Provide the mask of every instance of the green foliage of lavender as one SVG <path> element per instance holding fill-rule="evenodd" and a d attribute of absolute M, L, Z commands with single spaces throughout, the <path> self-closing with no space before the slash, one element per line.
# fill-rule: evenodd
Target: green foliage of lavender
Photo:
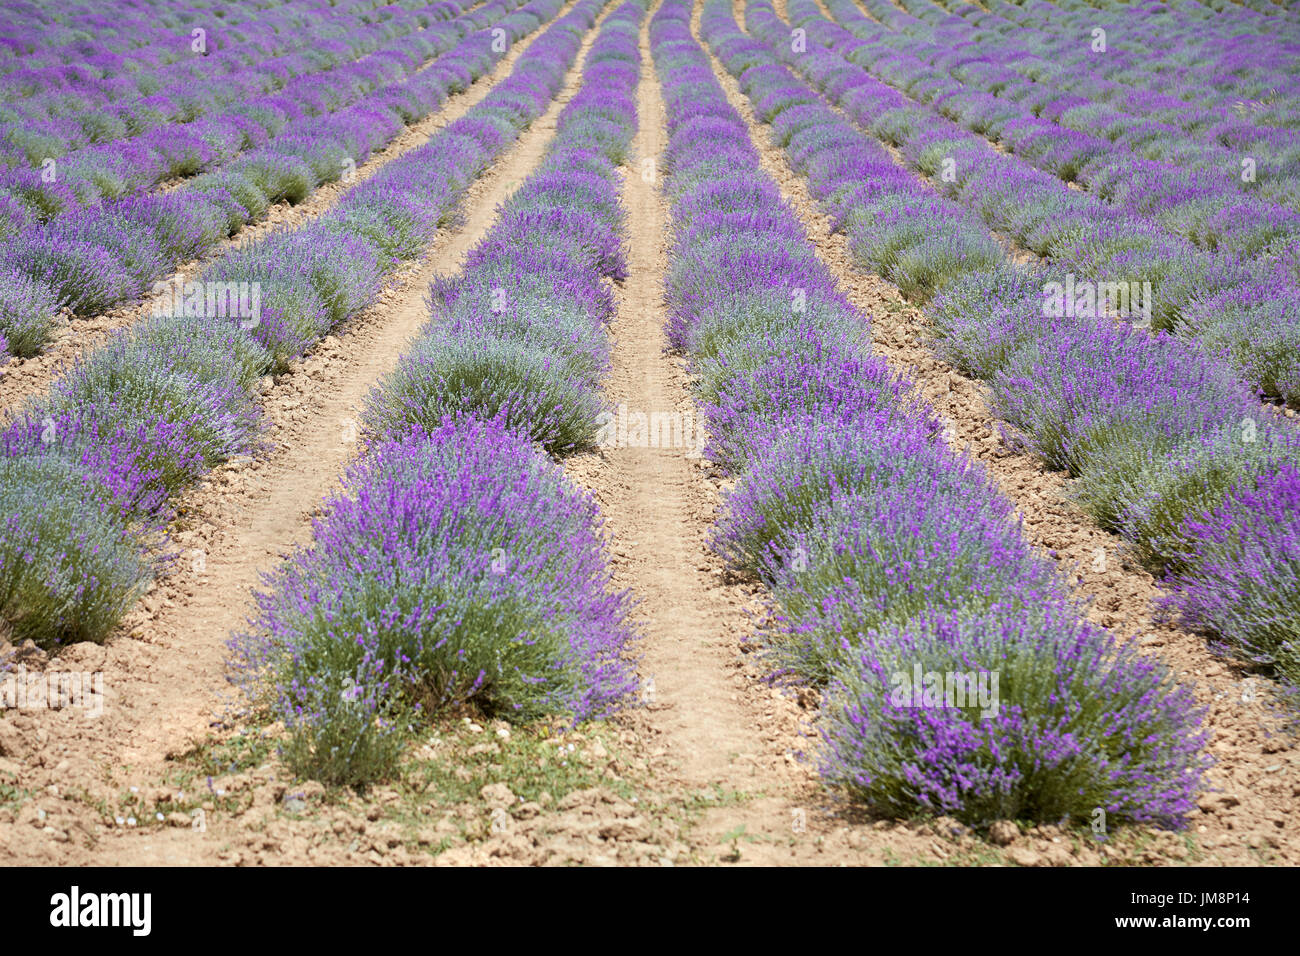
<path fill-rule="evenodd" d="M 155 570 L 141 552 L 132 527 L 90 482 L 74 461 L 57 454 L 0 458 L 0 613 L 11 627 L 16 643 L 30 638 L 45 649 L 83 641 L 103 642 L 123 615 L 147 589 Z"/>

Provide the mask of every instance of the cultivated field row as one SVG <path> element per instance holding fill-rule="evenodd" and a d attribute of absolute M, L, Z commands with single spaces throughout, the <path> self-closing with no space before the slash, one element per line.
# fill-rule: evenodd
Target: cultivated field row
<path fill-rule="evenodd" d="M 1300 458 L 1290 394 L 1292 232 L 1288 197 L 1291 46 L 1269 37 L 1255 66 L 1216 52 L 1217 73 L 1186 71 L 1180 58 L 1231 32 L 1206 6 L 1180 2 L 1157 24 L 1148 11 L 1107 6 L 1118 58 L 1069 95 L 1063 84 L 1083 68 L 1052 32 L 1084 30 L 1091 8 L 1065 0 L 1054 28 L 1042 5 L 812 0 L 501 0 L 478 7 L 341 8 L 336 18 L 287 4 L 277 24 L 328 23 L 353 40 L 315 61 L 238 4 L 212 75 L 283 55 L 288 76 L 326 76 L 393 51 L 423 52 L 391 77 L 430 93 L 422 110 L 383 120 L 396 87 L 367 82 L 300 120 L 317 162 L 299 195 L 265 189 L 240 169 L 276 143 L 244 144 L 203 175 L 157 193 L 111 196 L 28 223 L 4 261 L 91 293 L 76 336 L 38 344 L 7 370 L 0 472 L 0 831 L 11 863 L 605 864 L 757 863 L 1282 864 L 1300 861 L 1293 706 L 1300 571 Z M 147 68 L 190 74 L 121 38 L 91 67 L 76 69 L 69 37 L 38 51 L 23 36 L 97 21 L 78 9 L 0 36 L 0 81 L 56 128 L 75 92 L 88 115 L 137 102 L 123 81 Z M 261 190 L 262 210 L 182 248 L 187 223 L 240 178 Z M 333 122 L 345 113 L 375 153 L 331 181 Z M 1134 164 L 1158 193 L 1172 164 L 1189 163 L 1203 192 L 1150 204 L 1131 188 Z M 1244 147 L 1258 154 L 1265 191 L 1212 179 L 1212 164 Z M 1145 67 L 1132 56 L 1140 37 L 1172 23 L 1181 44 Z M 103 261 L 134 283 L 96 287 L 80 264 Z M 1267 36 L 1278 14 L 1266 9 L 1233 27 Z M 1158 94 L 1147 81 L 1177 72 L 1187 99 Z M 1230 91 L 1261 100 L 1245 120 L 1232 110 Z M 1128 136 L 1128 117 L 1160 135 Z"/>

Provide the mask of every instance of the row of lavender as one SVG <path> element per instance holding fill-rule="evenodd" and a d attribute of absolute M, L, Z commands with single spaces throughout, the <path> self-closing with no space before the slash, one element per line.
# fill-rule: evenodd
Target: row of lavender
<path fill-rule="evenodd" d="M 1153 327 L 1170 329 L 1226 358 L 1247 380 L 1269 396 L 1300 401 L 1300 247 L 1296 214 L 1276 206 L 1264 207 L 1227 194 L 1212 184 L 1189 182 L 1187 172 L 1178 166 L 1145 162 L 1097 138 L 1044 136 L 1025 151 L 1015 135 L 1003 138 L 1035 165 L 1062 171 L 1082 155 L 1092 155 L 1100 171 L 1097 198 L 1056 185 L 1010 157 L 993 152 L 981 139 L 950 129 L 935 129 L 936 117 L 881 86 L 868 98 L 862 90 L 845 107 L 877 135 L 905 148 L 907 156 L 926 173 L 943 177 L 943 188 L 977 210 L 986 222 L 1040 254 L 1049 255 L 1093 282 L 1150 282 L 1154 297 L 1151 312 Z M 835 49 L 847 49 L 854 42 L 820 17 L 813 2 L 792 4 L 798 22 Z M 960 114 L 960 104 L 943 98 L 952 84 L 937 83 L 933 103 L 938 112 Z M 1217 255 L 1199 252 L 1166 231 L 1227 252 Z M 855 60 L 874 62 L 859 50 Z M 1037 130 L 1055 125 L 1035 120 Z M 845 4 L 831 0 L 841 15 Z"/>
<path fill-rule="evenodd" d="M 295 0 L 268 10 L 264 4 L 232 4 L 219 10 L 134 0 L 116 0 L 82 14 L 66 13 L 56 20 L 21 13 L 43 10 L 31 4 L 7 4 L 0 32 L 0 86 L 7 108 L 32 121 L 78 116 L 96 108 L 127 106 L 158 94 L 208 94 L 231 101 L 215 82 L 222 77 L 257 74 L 264 80 L 243 90 L 265 92 L 292 76 L 330 64 L 353 60 L 377 49 L 381 43 L 428 23 L 455 17 L 464 5 L 454 1 L 430 8 L 425 0 L 404 0 L 399 4 L 385 4 L 377 0 L 352 0 L 326 9 Z"/>
<path fill-rule="evenodd" d="M 1286 62 L 1279 57 L 1278 40 L 1286 41 L 1288 28 L 1300 12 L 1295 0 L 1279 3 L 1267 0 L 1238 3 L 1233 0 L 1177 0 L 1139 4 L 1102 0 L 1061 0 L 1057 3 L 1033 0 L 1024 3 L 990 0 L 978 7 L 961 0 L 945 0 L 937 7 L 931 4 L 913 4 L 921 17 L 933 19 L 936 26 L 953 23 L 956 15 L 973 25 L 1003 33 L 1020 29 L 1038 39 L 1046 32 L 1042 28 L 1064 22 L 1074 27 L 1101 16 L 1138 27 L 1131 39 L 1123 37 L 1118 45 L 1123 55 L 1105 67 L 1105 74 L 1128 86 L 1147 88 L 1194 83 L 1212 99 L 1226 104 L 1244 98 L 1256 99 L 1279 89 L 1277 71 Z M 1081 57 L 1072 49 L 1064 65 L 1070 66 Z M 1282 76 L 1283 88 L 1290 85 L 1290 78 Z M 1054 55 L 1068 51 L 1053 48 Z M 1215 15 L 1227 11 L 1235 16 Z M 1134 62 L 1146 58 L 1150 64 Z"/>
<path fill-rule="evenodd" d="M 217 173 L 205 174 L 164 195 L 134 196 L 100 206 L 78 208 L 45 223 L 27 224 L 7 242 L 0 256 L 0 345 L 23 357 L 35 354 L 50 340 L 58 308 L 87 316 L 142 295 L 181 262 L 200 256 L 248 224 L 263 217 L 273 203 L 302 201 L 322 183 L 338 180 L 376 149 L 391 141 L 401 130 L 440 108 L 448 95 L 490 71 L 506 51 L 505 39 L 513 40 L 537 28 L 536 18 L 521 10 L 510 14 L 523 0 L 495 0 L 486 10 L 496 26 L 469 34 L 432 65 L 397 84 L 377 90 L 331 118 L 304 120 Z M 24 197 L 39 207 L 66 187 L 33 182 Z"/>
<path fill-rule="evenodd" d="M 1233 0 L 1212 0 L 1208 10 L 1195 0 L 1135 5 L 1107 1 L 1101 8 L 1109 20 L 1126 24 L 1117 46 L 1120 55 L 1100 65 L 1098 75 L 1120 87 L 1157 92 L 1175 90 L 1183 101 L 1233 112 L 1259 125 L 1281 127 L 1300 124 L 1300 84 L 1290 72 L 1294 50 L 1293 29 L 1300 7 L 1292 0 L 1283 5 L 1264 0 L 1246 3 L 1269 15 L 1258 17 Z M 1043 63 L 1054 62 L 1069 71 L 1086 58 L 1078 49 L 1066 49 L 1062 36 L 1051 29 L 1064 21 L 1075 27 L 1090 27 L 1097 19 L 1097 8 L 1076 0 L 1055 4 L 1037 0 L 1020 7 L 1002 0 L 991 0 L 989 8 L 996 16 L 984 20 L 1003 34 L 1019 30 L 1028 36 Z"/>
<path fill-rule="evenodd" d="M 126 75 L 85 66 L 75 70 L 77 77 L 62 85 L 44 69 L 19 68 L 0 80 L 12 97 L 0 110 L 0 166 L 31 168 L 56 160 L 62 165 L 110 153 L 101 146 L 116 142 L 129 144 L 132 138 L 168 125 L 194 122 L 230 109 L 226 120 L 239 120 L 238 104 L 273 93 L 298 77 L 327 77 L 332 69 L 345 68 L 395 42 L 406 46 L 433 17 L 404 11 L 391 22 L 374 24 L 374 11 L 358 10 L 355 15 L 322 15 L 290 6 L 260 22 L 256 33 L 267 35 L 244 43 L 231 42 L 231 34 L 239 29 L 210 18 L 211 50 L 206 30 L 196 27 L 197 40 L 187 33 L 160 38 L 156 48 L 168 65 L 150 67 L 138 64 Z M 309 45 L 313 31 L 321 30 L 322 50 Z M 96 56 L 82 43 L 82 55 Z M 20 92 L 29 89 L 33 94 L 22 99 Z M 40 62 L 41 54 L 25 59 Z"/>
<path fill-rule="evenodd" d="M 1252 117 L 1265 125 L 1288 125 L 1287 101 L 1297 93 L 1293 79 L 1286 74 L 1288 43 L 1284 11 L 1277 9 L 1279 20 L 1262 19 L 1228 0 L 1235 16 L 1217 16 L 1193 0 L 1140 4 L 1078 0 L 1031 0 L 1023 4 L 992 0 L 979 9 L 962 2 L 940 5 L 924 0 L 903 0 L 897 5 L 879 0 L 862 0 L 861 5 L 872 20 L 894 31 L 947 36 L 977 28 L 981 38 L 996 43 L 1018 32 L 1030 49 L 1024 60 L 1009 61 L 1028 68 L 1028 75 L 1066 75 L 1086 62 L 1093 76 L 1081 78 L 1086 85 L 1095 81 L 1104 98 L 1126 99 L 1130 91 L 1138 91 L 1133 106 L 1176 109 L 1172 97 L 1150 98 L 1144 92 L 1178 90 L 1186 104 L 1196 101 L 1217 109 L 1245 101 L 1268 99 Z M 1077 47 L 1079 35 L 1091 40 L 1091 28 L 1106 29 L 1106 48 Z"/>
<path fill-rule="evenodd" d="M 1242 0 L 1238 3 L 1233 0 L 1197 0 L 1196 4 L 1189 2 L 1188 6 L 1202 6 L 1217 13 L 1231 12 L 1235 13 L 1239 7 L 1244 7 L 1270 18 L 1281 18 L 1285 12 L 1293 19 L 1300 16 L 1300 5 L 1294 0 L 1248 0 Z M 1291 21 L 1283 20 L 1283 24 Z"/>
<path fill-rule="evenodd" d="M 852 0 L 832 0 L 827 7 L 850 30 L 832 44 L 842 55 L 953 120 L 995 140 L 1038 167 L 1157 222 L 1202 247 L 1252 255 L 1300 238 L 1300 151 L 1295 129 L 1257 126 L 1233 111 L 1194 106 L 1167 94 L 1133 91 L 1120 103 L 1102 101 L 1106 87 L 1090 83 L 1087 63 L 1060 77 L 1021 65 L 1034 79 L 1005 64 L 1025 60 L 1023 49 L 996 38 L 972 39 L 974 31 L 949 29 L 932 38 L 890 33 L 861 16 Z M 1086 47 L 1087 35 L 1080 32 L 1078 43 Z M 1300 49 L 1287 56 L 1293 64 Z"/>
<path fill-rule="evenodd" d="M 63 65 L 66 69 L 32 77 L 32 86 L 53 87 L 65 80 L 77 82 L 105 74 L 130 73 L 168 59 L 167 41 L 206 16 L 233 29 L 223 47 L 260 38 L 265 42 L 286 23 L 296 22 L 305 4 L 292 0 L 280 4 L 259 0 L 232 0 L 214 7 L 204 0 L 194 5 L 175 5 L 162 0 L 117 0 L 110 6 L 99 0 L 72 0 L 56 5 L 7 0 L 0 4 L 5 19 L 0 24 L 0 74 Z M 347 16 L 369 9 L 401 9 L 378 0 L 342 0 L 328 11 Z M 162 49 L 152 48 L 161 41 Z"/>
<path fill-rule="evenodd" d="M 1155 116 L 1127 112 L 1086 95 L 1087 88 L 1058 87 L 1044 80 L 1030 81 L 1000 62 L 1014 57 L 1014 51 L 1003 51 L 996 64 L 970 50 L 969 37 L 954 37 L 950 47 L 893 35 L 859 17 L 852 3 L 839 0 L 831 8 L 862 40 L 836 43 L 843 55 L 954 120 L 997 141 L 1039 167 L 1069 182 L 1077 181 L 1099 195 L 1154 217 L 1165 227 L 1206 248 L 1253 253 L 1300 233 L 1295 210 L 1300 203 L 1300 178 L 1294 130 L 1250 126 L 1238 115 L 1217 116 L 1209 108 L 1198 111 L 1198 124 L 1184 119 L 1187 129 L 1168 120 L 1190 111 L 1180 99 L 1145 92 Z M 1244 221 L 1259 219 L 1268 227 L 1240 237 L 1233 233 Z"/>
<path fill-rule="evenodd" d="M 59 5 L 40 5 L 20 0 L 5 0 L 0 6 L 0 75 L 31 70 L 25 87 L 5 88 L 5 92 L 16 97 L 31 95 L 43 88 L 156 67 L 169 57 L 167 43 L 202 14 L 202 7 L 170 6 L 157 0 L 121 0 L 108 7 L 96 0 L 75 0 Z M 263 3 L 235 0 L 224 9 L 221 20 L 237 30 L 237 38 L 259 33 L 259 20 L 267 17 Z M 272 13 L 267 26 L 274 33 L 277 21 Z M 95 37 L 98 42 L 92 49 L 87 37 Z M 65 68 L 40 73 L 47 68 L 61 65 Z M 286 3 L 289 17 L 296 11 Z"/>
<path fill-rule="evenodd" d="M 187 87 L 169 94 L 156 94 L 122 107 L 98 106 L 77 117 L 56 122 L 84 132 L 74 147 L 69 135 L 57 136 L 23 116 L 0 124 L 0 138 L 11 145 L 10 165 L 20 167 L 0 173 L 0 190 L 11 199 L 0 233 L 14 231 L 24 224 L 15 215 L 45 221 L 52 215 L 154 187 L 168 179 L 187 177 L 216 168 L 245 150 L 268 147 L 268 140 L 301 141 L 326 124 L 321 121 L 383 88 L 393 95 L 412 74 L 473 30 L 486 27 L 503 12 L 495 4 L 425 28 L 428 16 L 412 15 L 401 31 L 385 25 L 382 34 L 399 33 L 401 39 L 383 44 L 358 60 L 343 54 L 312 54 L 312 69 L 270 66 L 213 79 L 214 90 Z M 410 97 L 390 99 L 400 109 Z"/>
<path fill-rule="evenodd" d="M 1229 218 L 1221 221 L 1220 237 L 1232 235 L 1245 244 L 1273 242 L 1275 253 L 1244 263 L 1237 255 L 1204 253 L 1146 218 L 1147 201 L 1114 206 L 1077 191 L 926 110 L 917 108 L 897 91 L 872 78 L 834 51 L 849 35 L 818 15 L 815 0 L 793 0 L 789 8 L 815 45 L 811 52 L 791 52 L 785 41 L 788 29 L 764 3 L 749 10 L 747 17 L 779 56 L 828 95 L 864 128 L 902 151 L 905 159 L 994 230 L 1051 261 L 1063 275 L 1073 274 L 1092 296 L 1090 312 L 1119 311 L 1125 318 L 1173 333 L 1202 348 L 1268 397 L 1300 403 L 1300 294 L 1294 285 L 1300 277 L 1300 243 L 1285 235 L 1284 220 Z M 950 245 L 948 271 L 930 275 L 931 288 L 913 288 L 901 281 L 905 291 L 924 300 L 935 291 L 934 285 L 952 275 L 993 264 L 1003 258 L 999 246 L 976 221 Z M 934 211 L 945 218 L 952 217 L 952 204 L 939 202 Z M 894 266 L 889 249 L 875 265 L 887 271 Z M 1096 301 L 1097 289 L 1116 302 Z"/>
<path fill-rule="evenodd" d="M 1018 439 L 1052 466 L 1071 474 L 1080 503 L 1102 526 L 1122 534 L 1151 568 L 1166 575 L 1187 623 L 1226 638 L 1251 658 L 1293 682 L 1299 678 L 1300 565 L 1294 543 L 1300 538 L 1300 437 L 1289 423 L 1261 409 L 1228 368 L 1164 332 L 1155 335 L 1087 313 L 1054 314 L 1044 308 L 1044 290 L 1069 280 L 1057 271 L 1014 265 L 971 223 L 965 211 L 932 195 L 871 140 L 845 122 L 778 63 L 773 48 L 727 27 L 723 56 L 732 70 L 746 70 L 743 82 L 789 158 L 848 236 L 859 265 L 892 279 L 921 302 L 933 297 L 928 310 L 940 356 L 991 384 L 994 412 L 1015 427 Z M 757 35 L 784 36 L 770 7 L 755 2 L 748 18 Z"/>
<path fill-rule="evenodd" d="M 1204 765 L 1198 712 L 1159 661 L 1137 657 L 1104 631 L 1086 624 L 1065 596 L 1053 567 L 1023 540 L 1011 506 L 976 461 L 948 449 L 931 409 L 870 350 L 866 318 L 844 299 L 773 182 L 762 173 L 744 122 L 729 105 L 706 57 L 691 36 L 687 3 L 669 0 L 652 22 L 652 42 L 668 108 L 669 145 L 664 158 L 676 236 L 668 284 L 671 343 L 688 355 L 712 437 L 707 453 L 736 477 L 712 541 L 733 564 L 757 572 L 769 586 L 774 610 L 761 635 L 782 672 L 825 686 L 823 769 L 826 779 L 884 813 L 940 812 L 981 823 L 1000 818 L 1079 819 L 1100 807 L 1113 817 L 1176 826 L 1193 805 Z M 727 0 L 705 5 L 701 27 L 724 54 L 749 44 L 731 22 Z M 971 694 L 954 701 L 933 693 L 957 672 L 972 677 Z"/>
<path fill-rule="evenodd" d="M 555 714 L 578 720 L 604 715 L 631 691 L 629 599 L 611 590 L 598 508 L 548 456 L 590 441 L 609 351 L 607 327 L 614 310 L 609 281 L 624 276 L 619 171 L 637 123 L 633 96 L 639 73 L 637 30 L 644 7 L 634 1 L 617 8 L 603 24 L 583 64 L 583 86 L 558 116 L 556 136 L 538 168 L 501 208 L 499 220 L 470 253 L 461 274 L 433 286 L 430 321 L 394 371 L 371 394 L 364 417 L 367 450 L 314 528 L 314 544 L 286 562 L 259 596 L 260 612 L 252 630 L 232 642 L 253 697 L 268 701 L 290 731 L 289 763 L 299 773 L 339 783 L 362 784 L 390 771 L 415 715 L 467 704 L 517 722 Z M 559 90 L 581 33 L 606 0 L 582 0 L 571 16 L 573 31 L 557 34 L 555 67 L 541 85 L 520 89 L 540 111 Z"/>
<path fill-rule="evenodd" d="M 1228 0 L 1229 14 L 1218 16 L 1192 2 L 1133 4 L 1109 2 L 1093 4 L 1072 0 L 1054 3 L 1036 1 L 1022 5 L 993 0 L 986 10 L 955 3 L 951 15 L 928 0 L 907 0 L 903 4 L 915 17 L 885 0 L 864 0 L 863 7 L 881 24 L 919 36 L 928 32 L 936 44 L 951 46 L 978 28 L 978 38 L 1000 57 L 1006 52 L 998 45 L 1010 39 L 1015 45 L 1010 56 L 995 60 L 1032 79 L 1042 78 L 1066 88 L 1074 81 L 1092 98 L 1125 103 L 1124 109 L 1140 113 L 1158 110 L 1164 122 L 1197 124 L 1196 112 L 1239 122 L 1244 126 L 1295 127 L 1299 121 L 1300 87 L 1293 73 L 1295 50 L 1293 18 L 1266 0 L 1276 18 L 1259 17 Z"/>
<path fill-rule="evenodd" d="M 278 369 L 376 298 L 383 275 L 399 262 L 417 257 L 452 214 L 470 185 L 540 113 L 538 97 L 564 69 L 567 39 L 586 21 L 569 17 L 525 50 L 508 81 L 490 92 L 477 107 L 349 193 L 327 217 L 300 230 L 278 232 L 211 265 L 200 278 L 201 289 L 231 283 L 260 293 L 260 310 L 249 318 L 219 316 L 206 308 L 169 310 L 119 334 L 82 358 L 41 397 L 32 400 L 0 431 L 0 612 L 19 638 L 31 638 L 43 647 L 104 639 L 156 574 L 170 499 L 218 463 L 258 449 L 261 416 L 254 389 L 261 376 Z M 521 11 L 530 29 L 557 16 L 564 0 L 533 0 Z"/>

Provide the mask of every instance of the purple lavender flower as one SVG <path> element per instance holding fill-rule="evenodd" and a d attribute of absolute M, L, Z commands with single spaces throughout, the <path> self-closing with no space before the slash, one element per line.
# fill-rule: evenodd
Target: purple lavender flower
<path fill-rule="evenodd" d="M 1206 733 L 1199 727 L 1203 714 L 1187 689 L 1175 685 L 1168 668 L 1079 619 L 1073 608 L 1052 604 L 973 612 L 962 609 L 926 612 L 904 625 L 871 635 L 838 674 L 826 696 L 823 771 L 829 782 L 883 812 L 906 817 L 918 811 L 952 815 L 979 826 L 1000 819 L 1089 820 L 1100 807 L 1109 819 L 1170 827 L 1182 826 L 1204 784 Z"/>
<path fill-rule="evenodd" d="M 1179 611 L 1186 625 L 1206 629 L 1231 641 L 1247 659 L 1266 667 L 1293 686 L 1300 684 L 1300 606 L 1296 605 L 1300 589 L 1300 468 L 1292 462 L 1279 465 L 1275 471 L 1242 481 L 1218 504 L 1203 514 L 1190 516 L 1181 533 L 1187 549 L 1181 557 L 1185 570 L 1168 580 L 1173 592 L 1168 603 Z"/>

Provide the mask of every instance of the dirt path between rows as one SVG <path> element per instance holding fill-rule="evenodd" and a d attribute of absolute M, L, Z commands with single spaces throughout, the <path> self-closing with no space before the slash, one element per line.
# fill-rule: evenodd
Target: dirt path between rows
<path fill-rule="evenodd" d="M 709 861 L 732 851 L 726 835 L 736 834 L 743 862 L 787 862 L 809 835 L 793 832 L 791 810 L 811 783 L 808 770 L 787 758 L 800 711 L 790 700 L 757 685 L 744 662 L 739 643 L 750 628 L 743 608 L 750 603 L 749 586 L 725 583 L 721 569 L 704 548 L 719 496 L 709 478 L 693 427 L 699 421 L 681 360 L 666 356 L 663 278 L 668 266 L 669 212 L 655 178 L 638 165 L 626 175 L 624 200 L 627 210 L 629 271 L 612 331 L 615 339 L 607 395 L 628 417 L 661 415 L 682 423 L 681 438 L 670 447 L 615 447 L 570 463 L 569 470 L 597 497 L 613 537 L 615 583 L 635 593 L 645 636 L 641 665 L 645 727 L 656 762 L 655 786 L 718 795 L 726 806 L 707 812 L 689 839 L 700 860 Z M 658 157 L 666 145 L 665 110 L 650 50 L 648 16 L 641 33 L 642 77 L 638 92 L 639 130 L 633 147 L 638 162 Z M 734 803 L 725 795 L 739 792 L 747 798 Z M 637 446 L 635 427 L 626 445 Z"/>
<path fill-rule="evenodd" d="M 621 739 L 638 766 L 639 847 L 621 849 L 605 841 L 580 839 L 580 830 L 552 821 L 553 834 L 522 843 L 507 834 L 445 853 L 440 863 L 491 864 L 502 857 L 516 863 L 549 862 L 558 850 L 570 863 L 750 863 L 813 862 L 828 824 L 812 808 L 823 801 L 810 768 L 796 761 L 801 712 L 795 700 L 761 685 L 741 650 L 755 587 L 729 582 L 704 545 L 719 497 L 718 485 L 698 455 L 697 416 L 682 360 L 665 355 L 663 279 L 668 266 L 669 212 L 651 165 L 666 146 L 665 111 L 651 55 L 648 33 L 651 10 L 640 31 L 641 75 L 637 96 L 638 125 L 629 166 L 623 170 L 628 278 L 614 288 L 619 308 L 612 324 L 612 367 L 606 382 L 606 398 L 630 423 L 638 416 L 664 415 L 681 427 L 665 445 L 637 440 L 635 423 L 615 446 L 567 458 L 561 463 L 569 477 L 595 497 L 606 522 L 615 587 L 630 589 L 639 606 L 641 703 L 614 718 Z M 688 823 L 680 811 L 688 805 L 696 809 Z"/>
<path fill-rule="evenodd" d="M 400 132 L 388 145 L 372 153 L 349 180 L 322 184 L 301 203 L 291 206 L 283 202 L 272 206 L 263 220 L 245 226 L 236 236 L 220 242 L 204 256 L 179 265 L 175 272 L 159 281 L 193 281 L 204 268 L 244 244 L 255 242 L 274 231 L 299 229 L 332 209 L 351 189 L 377 174 L 393 161 L 428 142 L 435 133 L 476 106 L 499 81 L 509 75 L 519 57 L 549 23 L 511 47 L 492 70 L 471 84 L 465 91 L 449 96 L 440 109 Z M 53 339 L 39 355 L 26 359 L 12 357 L 5 365 L 0 355 L 0 419 L 20 406 L 25 399 L 42 393 L 76 358 L 103 343 L 111 333 L 131 326 L 149 316 L 158 297 L 150 295 L 137 302 L 125 303 L 96 316 L 63 318 L 56 327 Z M 573 6 L 570 2 L 557 17 Z"/>
<path fill-rule="evenodd" d="M 235 716 L 233 695 L 225 679 L 227 637 L 245 622 L 260 575 L 310 535 L 310 521 L 355 450 L 356 422 L 364 399 L 378 379 L 391 370 L 428 314 L 424 299 L 433 276 L 454 271 L 495 220 L 497 207 L 534 168 L 554 133 L 556 116 L 575 91 L 582 57 L 594 36 L 593 30 L 552 107 L 474 184 L 465 202 L 466 220 L 461 228 L 441 234 L 424 260 L 401 269 L 377 303 L 309 354 L 264 396 L 274 451 L 264 457 L 227 463 L 183 499 L 173 534 L 185 551 L 178 572 L 157 586 L 128 618 L 123 631 L 103 646 L 79 643 L 59 656 L 57 668 L 104 672 L 104 714 L 90 721 L 76 708 L 15 712 L 0 721 L 0 770 L 14 775 L 23 788 L 46 794 L 39 808 L 28 802 L 13 827 L 0 820 L 0 842 L 9 861 L 20 863 L 194 863 L 212 860 L 216 839 L 192 840 L 188 831 L 168 841 L 168 831 L 141 839 L 128 830 L 103 831 L 89 805 L 138 780 L 158 777 L 169 757 L 183 752 Z M 100 847 L 89 857 L 68 829 L 97 835 Z M 23 814 L 41 811 L 46 828 L 24 826 Z M 59 802 L 75 792 L 78 801 Z"/>
<path fill-rule="evenodd" d="M 955 427 L 953 444 L 980 459 L 1023 517 L 1025 538 L 1056 560 L 1082 600 L 1090 602 L 1088 617 L 1123 637 L 1139 639 L 1144 650 L 1159 653 L 1184 680 L 1194 681 L 1199 702 L 1210 707 L 1205 724 L 1213 731 L 1209 749 L 1219 764 L 1209 773 L 1213 789 L 1203 797 L 1191 823 L 1196 843 L 1207 855 L 1202 862 L 1235 865 L 1300 862 L 1300 755 L 1271 713 L 1275 699 L 1265 678 L 1249 679 L 1235 664 L 1215 658 L 1202 638 L 1157 620 L 1156 603 L 1162 593 L 1151 575 L 1126 556 L 1121 538 L 1100 529 L 1069 497 L 1069 480 L 1029 455 L 1014 453 L 1002 440 L 999 424 L 986 402 L 984 386 L 934 357 L 924 340 L 924 313 L 905 305 L 896 287 L 881 277 L 856 269 L 843 233 L 831 234 L 831 218 L 822 214 L 805 181 L 789 167 L 782 152 L 771 144 L 768 128 L 757 121 L 734 79 L 714 60 L 715 70 L 760 150 L 765 171 L 776 180 L 826 262 L 855 306 L 871 318 L 874 350 L 912 378 L 928 402 Z M 732 5 L 739 24 L 744 9 L 738 1 Z M 776 0 L 777 14 L 785 18 L 785 0 Z"/>
<path fill-rule="evenodd" d="M 876 829 L 847 825 L 840 809 L 818 784 L 808 710 L 813 697 L 765 685 L 761 668 L 746 652 L 760 586 L 735 581 L 705 545 L 724 487 L 719 475 L 697 455 L 704 439 L 684 360 L 666 355 L 664 280 L 669 264 L 670 212 L 654 176 L 644 174 L 646 160 L 658 159 L 667 144 L 666 113 L 649 43 L 649 24 L 657 5 L 643 25 L 640 46 L 644 66 L 638 92 L 639 127 L 634 146 L 637 165 L 625 177 L 629 270 L 612 330 L 615 340 L 607 395 L 629 422 L 628 439 L 617 447 L 566 461 L 567 471 L 597 498 L 611 533 L 615 584 L 630 589 L 638 601 L 644 636 L 640 669 L 644 707 L 620 719 L 634 730 L 652 771 L 653 803 L 691 803 L 702 809 L 682 836 L 692 862 L 752 865 L 881 863 L 898 855 L 941 859 L 948 851 L 933 852 L 930 830 L 881 822 Z M 636 442 L 637 415 L 682 423 L 680 442 Z"/>

